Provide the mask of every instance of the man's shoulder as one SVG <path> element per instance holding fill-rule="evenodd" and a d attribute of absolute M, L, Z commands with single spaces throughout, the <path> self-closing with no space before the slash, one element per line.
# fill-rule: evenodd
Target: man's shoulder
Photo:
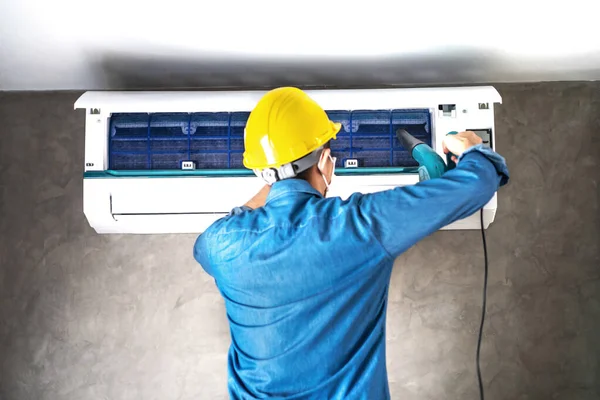
<path fill-rule="evenodd" d="M 244 233 L 255 228 L 257 213 L 258 210 L 253 210 L 247 207 L 236 207 L 229 214 L 217 220 L 208 227 L 198 238 L 207 241 L 222 242 L 227 241 L 228 236 L 235 240 L 235 235 Z"/>
<path fill-rule="evenodd" d="M 214 259 L 223 253 L 224 251 L 230 249 L 232 245 L 236 245 L 243 233 L 250 228 L 248 219 L 252 210 L 247 207 L 239 207 L 234 209 L 227 215 L 219 219 L 212 224 L 202 233 L 197 237 L 194 247 L 194 257 L 209 274 L 213 275 L 214 265 L 218 262 Z"/>

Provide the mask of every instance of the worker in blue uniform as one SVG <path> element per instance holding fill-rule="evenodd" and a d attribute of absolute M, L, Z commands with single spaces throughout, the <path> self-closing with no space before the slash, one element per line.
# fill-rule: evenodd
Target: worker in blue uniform
<path fill-rule="evenodd" d="M 340 129 L 340 124 L 331 122 L 322 108 L 300 89 L 280 88 L 267 93 L 251 113 L 246 126 L 244 165 L 269 182 L 255 197 L 209 227 L 196 241 L 193 254 L 205 271 L 213 277 L 225 301 L 232 342 L 228 357 L 228 390 L 231 399 L 362 399 L 377 400 L 389 398 L 385 354 L 385 322 L 388 290 L 393 263 L 396 257 L 423 238 L 444 226 L 478 211 L 509 178 L 504 158 L 481 145 L 481 140 L 471 131 L 445 137 L 445 151 L 456 155 L 457 167 L 439 178 L 372 194 L 355 194 L 346 200 L 325 197 L 334 176 L 335 160 L 328 145 Z"/>

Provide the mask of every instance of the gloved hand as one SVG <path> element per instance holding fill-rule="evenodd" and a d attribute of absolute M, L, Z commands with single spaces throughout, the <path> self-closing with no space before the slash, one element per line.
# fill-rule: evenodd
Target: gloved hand
<path fill-rule="evenodd" d="M 474 132 L 470 131 L 466 131 L 451 135 L 446 135 L 443 141 L 443 150 L 445 154 L 451 153 L 454 155 L 450 158 L 456 163 L 458 162 L 458 157 L 464 152 L 470 148 L 477 145 L 482 143 L 482 139 L 475 134 Z"/>

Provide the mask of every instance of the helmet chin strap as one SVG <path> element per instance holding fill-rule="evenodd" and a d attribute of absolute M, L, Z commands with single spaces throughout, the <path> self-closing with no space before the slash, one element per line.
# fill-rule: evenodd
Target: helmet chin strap
<path fill-rule="evenodd" d="M 282 180 L 296 177 L 300 173 L 308 169 L 317 163 L 322 154 L 323 148 L 321 147 L 300 159 L 290 163 L 285 164 L 279 167 L 274 167 L 262 169 L 258 169 L 252 170 L 256 175 L 264 180 L 269 186 L 276 182 Z"/>

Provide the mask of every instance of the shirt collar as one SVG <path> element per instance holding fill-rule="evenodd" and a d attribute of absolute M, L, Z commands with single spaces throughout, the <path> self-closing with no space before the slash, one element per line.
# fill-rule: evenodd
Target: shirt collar
<path fill-rule="evenodd" d="M 306 181 L 301 179 L 288 179 L 276 182 L 272 186 L 266 200 L 266 204 L 278 198 L 287 196 L 299 193 L 304 193 L 317 196 L 322 197 L 322 195 Z"/>

